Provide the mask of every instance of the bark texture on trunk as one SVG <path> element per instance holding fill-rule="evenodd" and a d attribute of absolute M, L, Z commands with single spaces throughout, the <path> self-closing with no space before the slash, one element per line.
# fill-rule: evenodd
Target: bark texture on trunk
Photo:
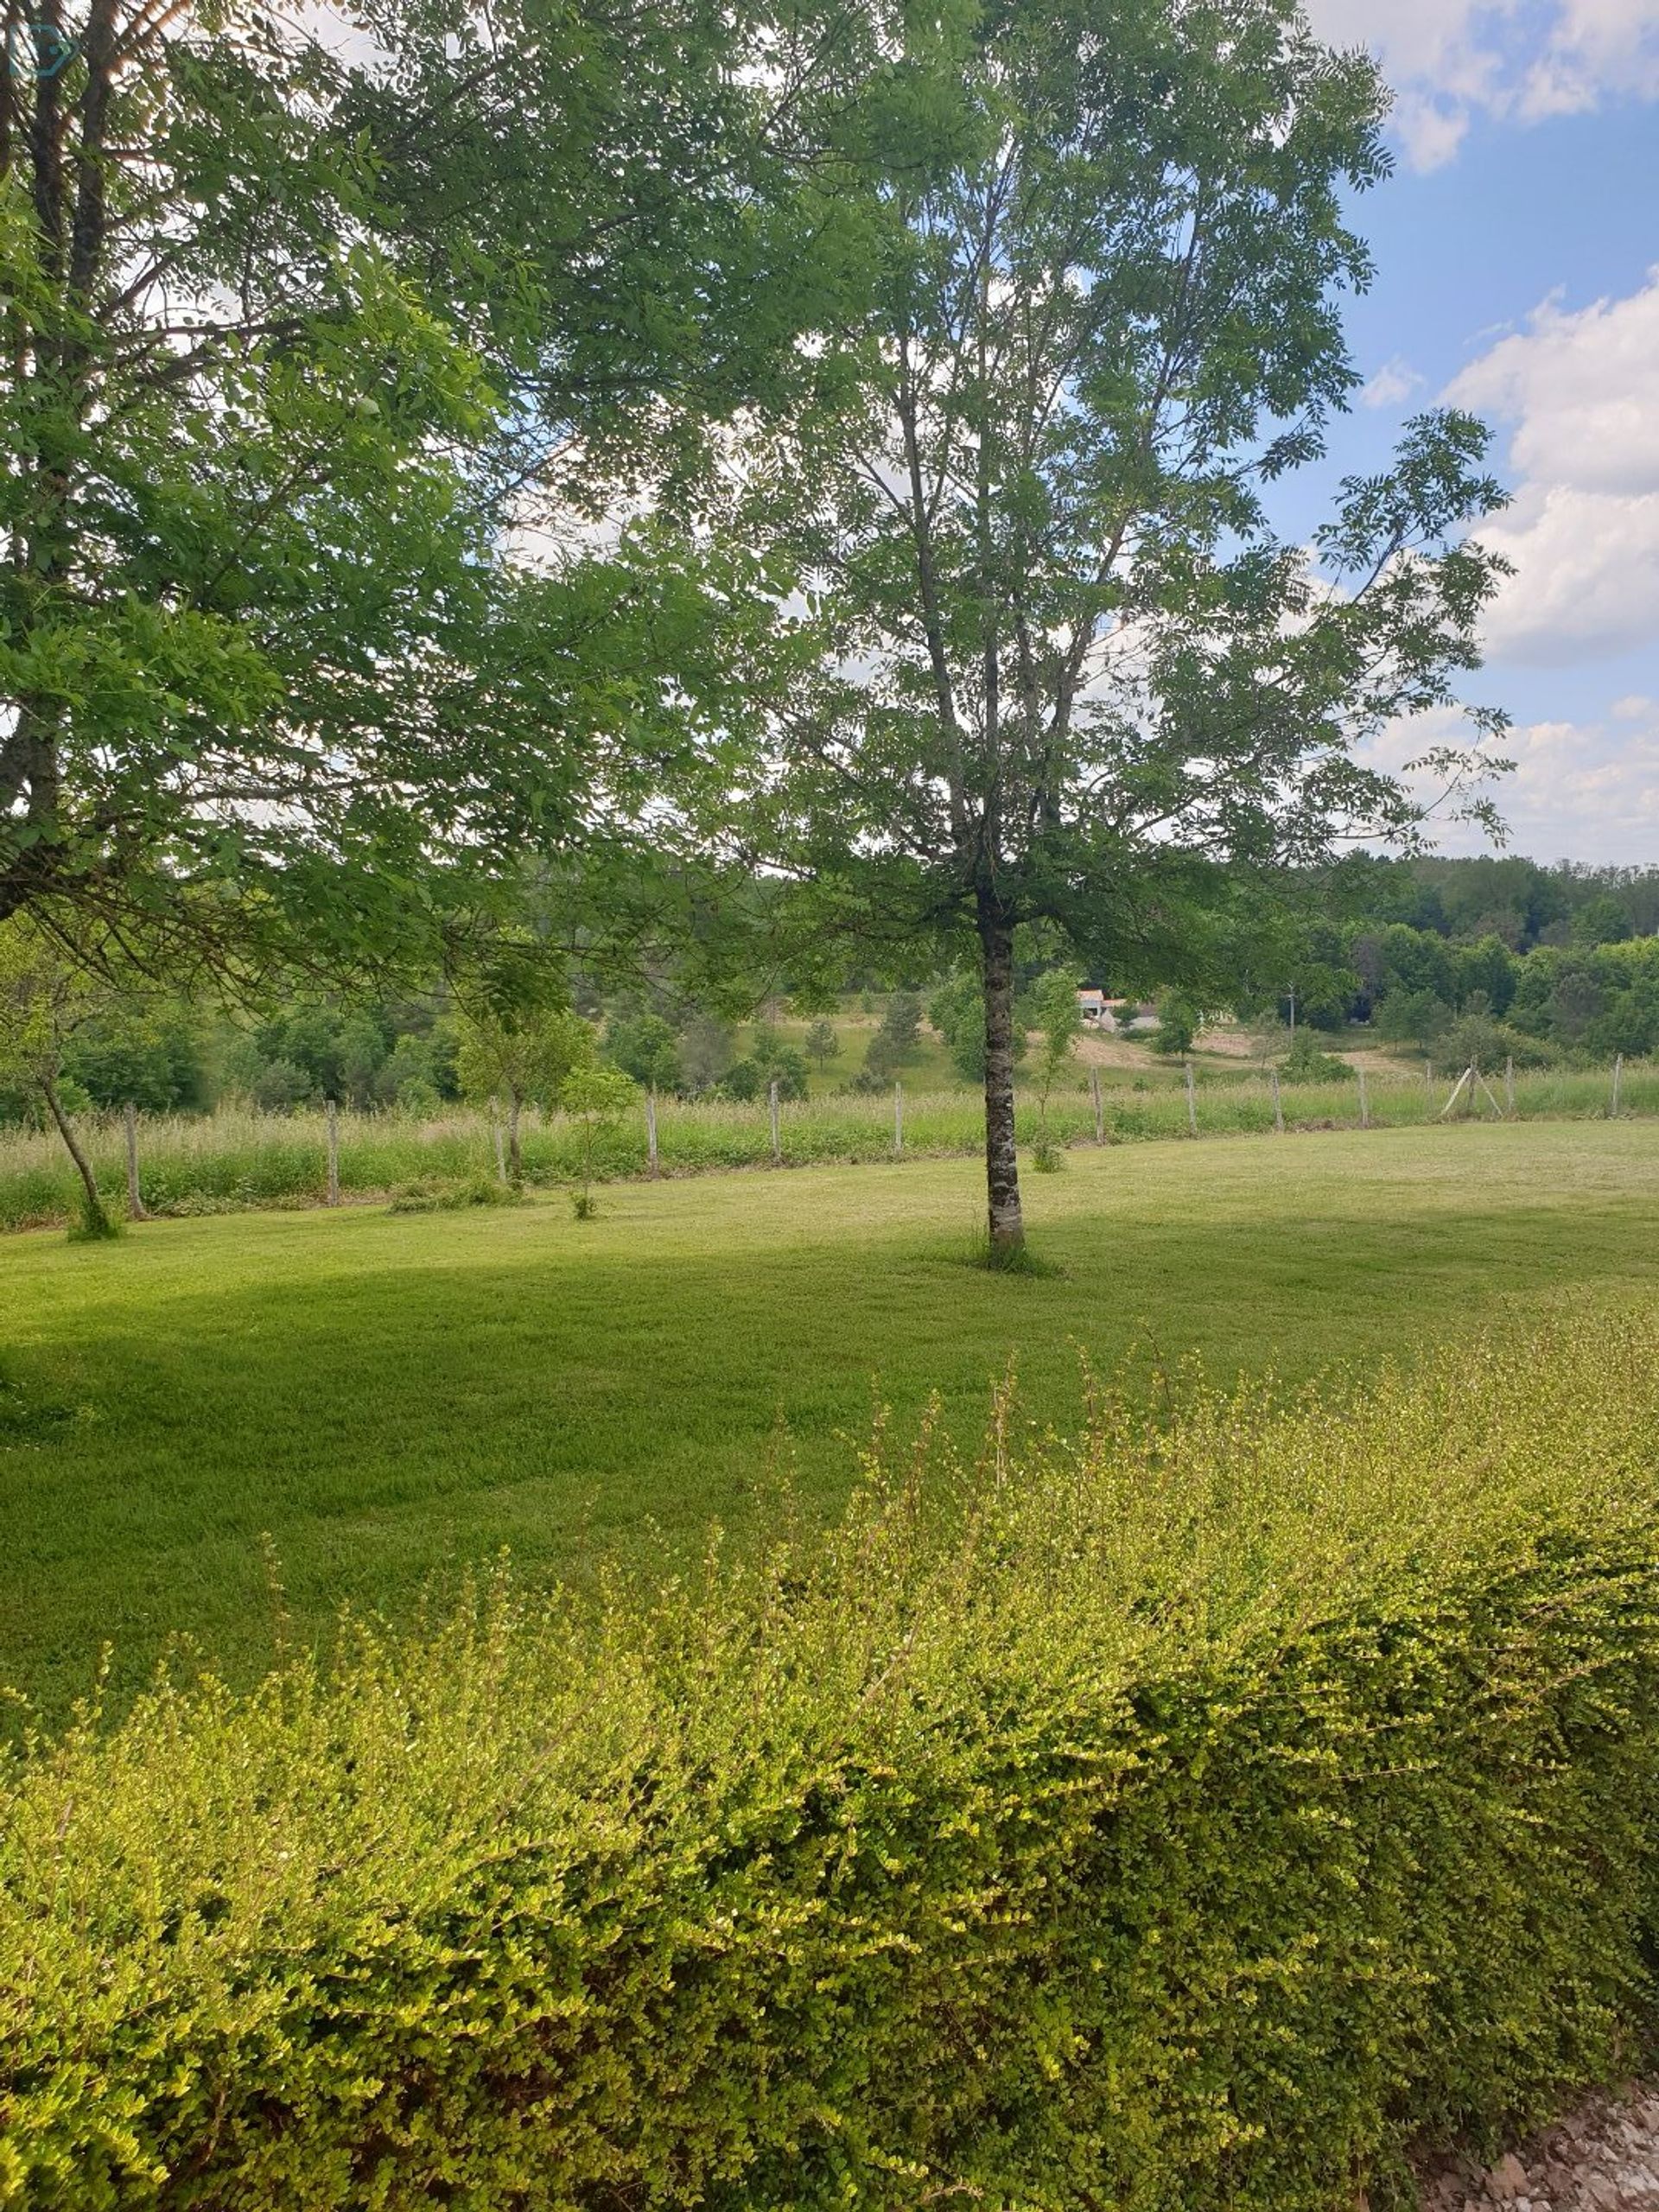
<path fill-rule="evenodd" d="M 58 1097 L 54 1082 L 43 1078 L 41 1087 L 46 1102 L 83 1184 L 87 1224 L 89 1228 L 106 1231 L 111 1226 L 99 1192 L 95 1176 Z"/>
<path fill-rule="evenodd" d="M 978 903 L 978 931 L 981 944 L 985 1031 L 985 1116 L 989 1245 L 993 1262 L 1020 1250 L 1024 1240 L 1015 1137 L 1014 1079 L 1014 936 L 1012 922 L 993 899 L 982 893 Z"/>

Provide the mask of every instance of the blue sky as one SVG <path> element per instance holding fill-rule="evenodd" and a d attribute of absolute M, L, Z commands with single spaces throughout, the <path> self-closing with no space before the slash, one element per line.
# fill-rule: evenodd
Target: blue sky
<path fill-rule="evenodd" d="M 1497 467 L 1515 497 L 1510 511 L 1484 531 L 1517 566 L 1486 624 L 1487 664 L 1468 693 L 1507 708 L 1516 727 L 1506 750 L 1521 763 L 1499 795 L 1516 849 L 1540 858 L 1659 865 L 1659 0 L 1506 0 L 1490 7 L 1431 0 L 1307 0 L 1317 29 L 1337 43 L 1370 45 L 1395 89 L 1396 175 L 1363 200 L 1357 217 L 1379 264 L 1374 289 L 1351 307 L 1350 340 L 1368 391 L 1332 438 L 1330 474 L 1379 463 L 1408 414 L 1452 399 L 1493 423 Z M 1401 760 L 1442 731 L 1418 727 L 1387 749 Z M 1444 849 L 1480 849 L 1478 841 L 1452 831 Z"/>

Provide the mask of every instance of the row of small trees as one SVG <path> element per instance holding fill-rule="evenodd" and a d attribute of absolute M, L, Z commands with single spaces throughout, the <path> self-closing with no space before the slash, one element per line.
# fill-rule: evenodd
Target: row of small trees
<path fill-rule="evenodd" d="M 533 1020 L 512 1020 L 489 1014 L 462 1017 L 459 1064 L 463 1087 L 478 1095 L 500 1098 L 505 1109 L 506 1155 L 512 1181 L 522 1181 L 521 1116 L 527 1103 L 555 1104 L 581 1118 L 588 1132 L 590 1155 L 592 1133 L 596 1122 L 625 1110 L 639 1095 L 632 1079 L 623 1071 L 602 1062 L 594 1027 L 572 1011 L 551 1008 Z"/>
<path fill-rule="evenodd" d="M 561 1108 L 578 1118 L 586 1131 L 583 1198 L 587 1200 L 594 1134 L 602 1122 L 626 1109 L 639 1094 L 629 1076 L 603 1060 L 594 1027 L 571 1010 L 554 1007 L 514 1016 L 484 1010 L 459 1017 L 457 1070 L 463 1086 L 478 1096 L 499 1099 L 504 1114 L 506 1160 L 512 1180 L 522 1180 L 521 1116 L 531 1102 Z M 64 1141 L 81 1187 L 81 1234 L 100 1238 L 114 1233 L 90 1160 L 75 1133 L 74 1118 L 61 1093 L 66 1054 L 79 1027 L 97 1015 L 118 988 L 67 960 L 49 938 L 19 917 L 0 926 L 0 1086 L 37 1096 Z"/>
<path fill-rule="evenodd" d="M 455 1074 L 463 1093 L 494 1102 L 501 1110 L 505 1168 L 514 1185 L 523 1179 L 522 1119 L 529 1105 L 562 1109 L 582 1122 L 589 1170 L 594 1133 L 671 1075 L 675 1032 L 658 1016 L 643 1016 L 605 1033 L 572 1009 L 556 1007 L 461 1012 L 455 1019 Z M 112 987 L 65 960 L 48 938 L 16 918 L 0 927 L 0 1086 L 35 1095 L 62 1136 L 80 1179 L 84 1232 L 106 1236 L 112 1230 L 89 1160 L 74 1132 L 73 1105 L 63 1097 L 65 1061 L 79 1033 L 107 1008 Z M 1041 1039 L 1037 1084 L 1045 1126 L 1039 1164 L 1049 1164 L 1045 1122 L 1049 1092 L 1082 1027 L 1071 975 L 1055 969 L 1039 979 L 1024 1005 Z M 871 1077 L 888 1082 L 918 1049 L 922 1004 L 913 993 L 892 995 L 866 1056 Z M 734 1096 L 804 1096 L 804 1060 L 763 1027 L 747 1067 L 749 1080 Z M 980 1033 L 964 1016 L 960 978 L 938 994 L 932 1014 L 957 1058 L 966 1058 Z M 835 1054 L 839 1040 L 828 1020 L 819 1020 L 808 1030 L 807 1048 L 822 1065 Z M 618 1046 L 634 1065 L 615 1065 Z"/>

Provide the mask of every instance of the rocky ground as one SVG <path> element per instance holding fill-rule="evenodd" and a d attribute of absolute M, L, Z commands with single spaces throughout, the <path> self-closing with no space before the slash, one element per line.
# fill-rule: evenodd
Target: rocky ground
<path fill-rule="evenodd" d="M 1440 2162 L 1421 2174 L 1422 2212 L 1659 2212 L 1659 2087 L 1633 2091 L 1625 2100 L 1597 2101 L 1484 2170 L 1465 2159 Z"/>

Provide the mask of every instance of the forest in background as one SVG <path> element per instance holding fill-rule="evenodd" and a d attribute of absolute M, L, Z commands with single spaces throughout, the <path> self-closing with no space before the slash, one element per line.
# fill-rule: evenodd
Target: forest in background
<path fill-rule="evenodd" d="M 1536 1065 L 1643 1056 L 1659 1047 L 1659 871 L 1492 858 L 1351 861 L 1342 875 L 1339 918 L 1314 926 L 1278 987 L 1242 976 L 1230 1005 L 1200 1007 L 1177 991 L 1163 996 L 1154 1049 L 1189 1050 L 1209 1014 L 1290 1019 L 1331 1037 L 1363 1023 L 1378 1041 L 1452 1060 Z M 460 1027 L 448 993 L 438 988 L 378 998 L 296 994 L 255 1017 L 211 1003 L 166 998 L 91 1005 L 65 1046 L 62 1092 L 73 1109 L 201 1114 L 232 1101 L 281 1114 L 334 1100 L 359 1109 L 431 1113 L 466 1095 Z M 963 1081 L 979 1081 L 983 1065 L 975 977 L 921 971 L 893 977 L 854 977 L 852 1005 L 871 1027 L 855 1041 L 838 1032 L 835 1008 L 810 1007 L 805 1022 L 764 1019 L 742 1027 L 702 1004 L 671 972 L 617 992 L 577 973 L 575 1008 L 598 1028 L 606 1059 L 642 1085 L 683 1096 L 754 1100 L 775 1081 L 785 1100 L 818 1090 L 884 1087 L 918 1058 L 925 1015 Z M 1041 1024 L 1032 995 L 1045 975 L 1071 971 L 1052 941 L 1026 931 L 1017 963 L 1027 1027 Z M 0 1093 L 0 1120 L 38 1119 L 39 1105 L 22 1087 Z M 1076 976 L 1111 989 L 1113 977 Z M 780 1015 L 787 993 L 768 1003 Z"/>

